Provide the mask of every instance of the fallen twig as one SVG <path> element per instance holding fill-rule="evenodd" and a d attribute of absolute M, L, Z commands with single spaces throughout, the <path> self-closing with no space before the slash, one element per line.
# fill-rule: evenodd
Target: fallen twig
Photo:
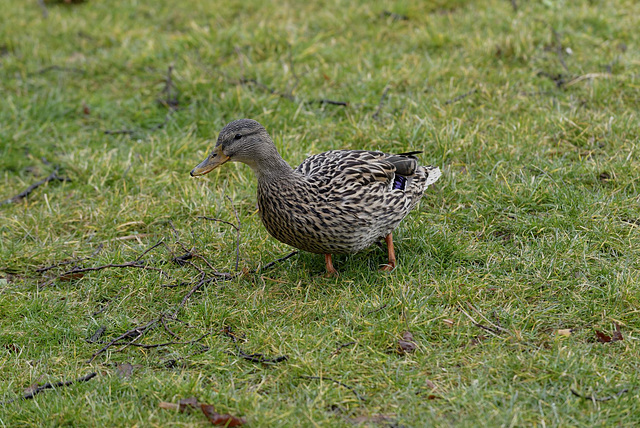
<path fill-rule="evenodd" d="M 236 255 L 235 272 L 238 273 L 240 254 L 240 230 L 241 224 L 239 216 L 237 211 L 230 197 L 226 196 L 226 197 L 231 204 L 232 206 L 235 217 L 236 217 L 237 225 L 235 228 L 237 237 L 236 238 Z"/>
<path fill-rule="evenodd" d="M 364 402 L 365 400 L 355 389 L 355 388 L 335 379 L 329 377 L 311 376 L 301 375 L 300 378 L 314 380 L 328 380 L 333 382 L 350 390 L 360 401 Z"/>
<path fill-rule="evenodd" d="M 406 15 L 394 13 L 387 10 L 385 10 L 380 13 L 381 17 L 388 17 L 392 18 L 393 21 L 397 21 L 401 20 L 404 21 L 408 21 L 409 17 Z"/>
<path fill-rule="evenodd" d="M 119 264 L 107 264 L 102 266 L 74 269 L 67 271 L 61 274 L 47 282 L 38 287 L 42 289 L 50 285 L 58 279 L 75 275 L 79 273 L 102 270 L 109 268 L 138 268 L 148 270 L 152 270 L 160 272 L 163 275 L 168 278 L 170 277 L 166 272 L 159 268 L 154 267 L 141 264 L 137 261 L 136 261 Z"/>
<path fill-rule="evenodd" d="M 552 27 L 550 27 L 555 42 L 554 51 L 555 51 L 562 66 L 565 70 L 566 71 L 568 71 L 568 67 L 564 59 L 564 53 L 561 42 L 559 33 Z"/>
<path fill-rule="evenodd" d="M 629 391 L 628 387 L 621 390 L 615 394 L 614 395 L 600 398 L 596 397 L 593 395 L 588 396 L 579 393 L 572 388 L 570 390 L 572 394 L 580 398 L 591 401 L 596 402 L 602 402 L 611 400 L 617 398 L 623 394 L 628 392 Z"/>
<path fill-rule="evenodd" d="M 286 260 L 292 257 L 297 254 L 298 254 L 299 251 L 295 250 L 285 256 L 270 262 L 266 264 L 260 269 L 256 271 L 253 272 L 256 273 L 261 273 L 269 269 L 278 263 Z"/>
<path fill-rule="evenodd" d="M 310 104 L 314 103 L 334 105 L 347 107 L 350 103 L 343 101 L 337 101 L 329 99 L 319 99 L 315 100 L 311 100 L 306 102 Z"/>
<path fill-rule="evenodd" d="M 62 266 L 70 264 L 76 264 L 80 262 L 91 258 L 95 256 L 103 249 L 104 245 L 101 243 L 91 255 L 67 261 L 57 263 L 53 265 L 41 268 L 36 269 L 36 272 L 43 273 L 49 270 Z"/>
<path fill-rule="evenodd" d="M 71 180 L 69 178 L 63 177 L 58 176 L 56 169 L 55 171 L 45 178 L 31 185 L 26 189 L 20 193 L 13 197 L 6 200 L 0 202 L 0 205 L 12 203 L 17 202 L 25 198 L 30 194 L 36 189 L 41 186 L 49 182 L 54 181 L 70 182 Z"/>
<path fill-rule="evenodd" d="M 477 92 L 477 89 L 473 89 L 453 98 L 446 101 L 445 102 L 444 104 L 446 105 L 454 103 L 463 99 Z"/>
<path fill-rule="evenodd" d="M 139 326 L 129 330 L 111 341 L 94 353 L 88 361 L 89 364 L 93 362 L 95 358 L 123 339 L 128 337 L 132 337 L 137 338 L 141 336 L 148 330 L 160 321 L 160 317 L 153 320 L 142 326 Z"/>
<path fill-rule="evenodd" d="M 169 65 L 167 70 L 167 74 L 165 80 L 165 85 L 161 93 L 166 94 L 166 98 L 159 98 L 158 102 L 171 110 L 173 110 L 177 108 L 179 104 L 177 90 L 172 78 L 173 66 Z"/>
<path fill-rule="evenodd" d="M 48 18 L 48 10 L 44 1 L 45 0 L 38 0 L 38 3 L 42 11 L 42 15 L 44 19 Z"/>
<path fill-rule="evenodd" d="M 332 353 L 332 355 L 337 355 L 343 348 L 355 345 L 358 342 L 353 341 L 342 344 L 340 344 Z"/>
<path fill-rule="evenodd" d="M 139 347 L 146 349 L 151 349 L 165 346 L 178 345 L 187 345 L 197 343 L 209 335 L 213 332 L 209 332 L 196 339 L 189 341 L 173 341 L 161 343 L 151 344 L 144 344 L 132 342 L 128 342 L 124 343 L 118 342 L 112 344 L 112 346 L 121 346 L 119 345 Z"/>
<path fill-rule="evenodd" d="M 386 86 L 383 91 L 382 95 L 381 95 L 379 103 L 376 110 L 373 114 L 372 117 L 377 120 L 384 104 L 384 102 L 387 96 L 387 94 L 389 90 L 389 86 Z"/>
<path fill-rule="evenodd" d="M 56 71 L 71 72 L 80 74 L 84 74 L 86 72 L 83 70 L 78 68 L 72 67 L 64 67 L 56 65 L 51 65 L 38 70 L 27 74 L 29 76 L 37 75 L 46 73 L 50 71 Z"/>
<path fill-rule="evenodd" d="M 288 356 L 284 355 L 272 358 L 267 358 L 264 354 L 258 353 L 247 353 L 239 346 L 237 337 L 230 327 L 226 326 L 222 331 L 225 336 L 231 339 L 235 346 L 238 356 L 244 359 L 252 362 L 268 364 L 273 364 L 282 362 L 288 360 Z M 227 352 L 231 355 L 235 355 L 233 353 Z"/>
<path fill-rule="evenodd" d="M 95 343 L 99 340 L 106 330 L 106 326 L 100 326 L 93 335 L 89 338 L 88 338 L 84 340 L 88 343 Z"/>
<path fill-rule="evenodd" d="M 114 135 L 123 134 L 132 135 L 137 131 L 132 130 L 124 129 L 120 130 L 106 130 L 105 129 L 104 134 L 109 135 Z"/>
<path fill-rule="evenodd" d="M 366 312 L 365 315 L 367 315 L 375 313 L 382 310 L 388 306 L 388 303 L 386 303 L 380 307 Z"/>
<path fill-rule="evenodd" d="M 50 389 L 61 387 L 69 386 L 75 383 L 86 382 L 97 376 L 97 372 L 92 372 L 88 374 L 75 380 L 67 381 L 60 381 L 55 383 L 51 383 L 47 382 L 46 384 L 39 386 L 28 393 L 21 396 L 20 399 L 26 400 L 35 398 L 34 396 L 45 390 Z M 8 404 L 17 400 L 19 398 L 15 398 L 0 403 L 0 405 Z"/>
<path fill-rule="evenodd" d="M 564 84 L 565 87 L 569 87 L 578 83 L 585 80 L 599 78 L 612 78 L 611 74 L 607 73 L 589 73 L 587 74 L 578 76 L 568 81 Z"/>

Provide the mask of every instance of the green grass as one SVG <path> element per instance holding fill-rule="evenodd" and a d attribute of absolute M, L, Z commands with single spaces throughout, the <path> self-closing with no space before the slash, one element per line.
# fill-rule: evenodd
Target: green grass
<path fill-rule="evenodd" d="M 640 424 L 640 298 L 639 109 L 640 105 L 639 4 L 633 1 L 518 1 L 518 11 L 503 0 L 402 2 L 326 1 L 307 6 L 300 2 L 88 2 L 73 6 L 49 3 L 46 20 L 36 2 L 4 2 L 0 39 L 0 200 L 10 198 L 55 170 L 73 181 L 44 184 L 21 202 L 0 205 L 0 336 L 0 402 L 21 396 L 31 384 L 75 379 L 95 370 L 99 375 L 88 382 L 43 392 L 31 400 L 0 404 L 0 426 L 207 426 L 202 414 L 161 410 L 157 403 L 195 396 L 223 412 L 245 417 L 252 426 L 350 426 L 353 418 L 383 414 L 387 422 L 366 421 L 371 426 L 636 426 Z M 234 208 L 241 219 L 240 269 L 253 270 L 288 253 L 291 249 L 269 237 L 255 211 L 255 181 L 248 166 L 231 163 L 199 181 L 187 174 L 205 156 L 222 125 L 241 116 L 257 119 L 269 130 L 284 157 L 294 166 L 312 153 L 339 148 L 366 148 L 390 151 L 424 150 L 422 161 L 440 166 L 445 174 L 395 233 L 399 267 L 390 275 L 376 271 L 385 256 L 379 249 L 336 258 L 339 279 L 323 279 L 323 258 L 303 252 L 265 272 L 207 285 L 192 296 L 169 327 L 186 342 L 212 332 L 200 342 L 210 349 L 200 354 L 198 345 L 176 345 L 150 349 L 114 347 L 88 364 L 87 360 L 103 345 L 84 341 L 103 325 L 106 341 L 175 309 L 192 286 L 162 287 L 196 279 L 198 271 L 172 263 L 170 250 L 160 246 L 143 259 L 171 274 L 172 280 L 143 269 L 106 269 L 38 289 L 58 269 L 42 275 L 35 269 L 101 251 L 80 265 L 89 267 L 134 260 L 162 237 L 177 256 L 184 252 L 176 241 L 195 249 L 219 271 L 234 272 L 237 233 L 229 225 L 197 219 L 204 214 L 235 223 Z M 271 366 L 236 357 L 233 342 L 220 331 L 227 325 L 244 338 L 243 349 L 289 360 Z M 170 64 L 180 107 L 171 115 L 159 101 Z M 419 347 L 413 354 L 398 355 L 396 343 L 406 329 L 412 332 Z M 168 342 L 172 337 L 160 326 L 138 340 L 145 344 Z M 595 329 L 611 334 L 618 323 L 625 340 L 604 344 L 596 341 Z M 571 393 L 609 397 L 626 388 L 628 392 L 606 402 L 591 402 Z M 124 362 L 136 365 L 131 376 L 122 376 L 116 367 Z M 349 102 L 347 108 L 310 102 L 321 99 Z M 304 376 L 332 378 L 354 388 L 364 401 L 340 384 Z M 505 330 L 495 336 L 473 322 Z M 127 129 L 134 133 L 109 135 L 103 131 Z M 570 337 L 558 336 L 558 329 L 573 329 Z M 396 21 L 384 11 L 409 17 Z"/>

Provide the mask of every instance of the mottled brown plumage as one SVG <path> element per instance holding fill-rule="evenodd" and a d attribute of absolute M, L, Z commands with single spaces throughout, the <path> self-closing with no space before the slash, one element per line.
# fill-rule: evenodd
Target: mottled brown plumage
<path fill-rule="evenodd" d="M 247 164 L 252 168 L 258 179 L 257 201 L 261 218 L 269 233 L 278 240 L 299 249 L 313 253 L 326 254 L 328 273 L 334 273 L 330 255 L 338 253 L 353 253 L 364 249 L 383 238 L 388 242 L 390 268 L 396 267 L 391 233 L 419 201 L 428 185 L 434 183 L 441 175 L 437 167 L 419 165 L 414 152 L 403 154 L 387 154 L 375 151 L 355 150 L 334 150 L 311 156 L 293 170 L 280 156 L 266 130 L 257 121 L 242 119 L 230 123 L 222 130 L 212 154 L 191 172 L 192 176 L 205 174 L 227 161 L 239 161 Z"/>

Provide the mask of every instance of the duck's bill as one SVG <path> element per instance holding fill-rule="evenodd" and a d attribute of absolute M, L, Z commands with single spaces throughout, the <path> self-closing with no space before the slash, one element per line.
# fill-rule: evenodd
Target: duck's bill
<path fill-rule="evenodd" d="M 229 160 L 228 156 L 224 155 L 220 146 L 213 149 L 213 151 L 206 159 L 195 167 L 190 173 L 191 176 L 200 176 L 208 173 L 223 164 Z"/>

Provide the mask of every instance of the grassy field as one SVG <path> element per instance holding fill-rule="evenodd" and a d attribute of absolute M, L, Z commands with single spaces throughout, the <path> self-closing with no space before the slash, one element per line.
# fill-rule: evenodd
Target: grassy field
<path fill-rule="evenodd" d="M 640 426 L 640 202 L 639 197 L 640 3 L 633 1 L 492 0 L 448 1 L 198 2 L 88 1 L 74 6 L 47 2 L 46 13 L 37 3 L 2 0 L 0 35 L 0 198 L 0 277 L 0 426 L 208 426 L 203 413 L 161 409 L 160 404 L 194 396 L 221 412 L 244 417 L 250 426 Z M 423 150 L 422 162 L 440 166 L 444 175 L 395 233 L 399 267 L 389 275 L 378 271 L 386 256 L 380 249 L 334 258 L 340 277 L 325 280 L 323 258 L 305 252 L 263 268 L 293 250 L 269 237 L 255 210 L 255 180 L 248 166 L 231 163 L 201 179 L 191 179 L 188 172 L 205 157 L 223 124 L 246 116 L 266 125 L 284 158 L 295 166 L 310 154 L 332 149 Z M 40 392 L 29 400 L 22 399 L 40 385 L 74 380 L 95 372 L 95 378 Z M 415 352 L 399 352 L 399 340 L 407 330 L 414 336 Z M 66 270 L 129 263 L 125 266 L 64 275 Z M 24 198 L 13 197 L 44 178 L 51 178 Z M 144 325 L 141 334 L 122 335 Z"/>

